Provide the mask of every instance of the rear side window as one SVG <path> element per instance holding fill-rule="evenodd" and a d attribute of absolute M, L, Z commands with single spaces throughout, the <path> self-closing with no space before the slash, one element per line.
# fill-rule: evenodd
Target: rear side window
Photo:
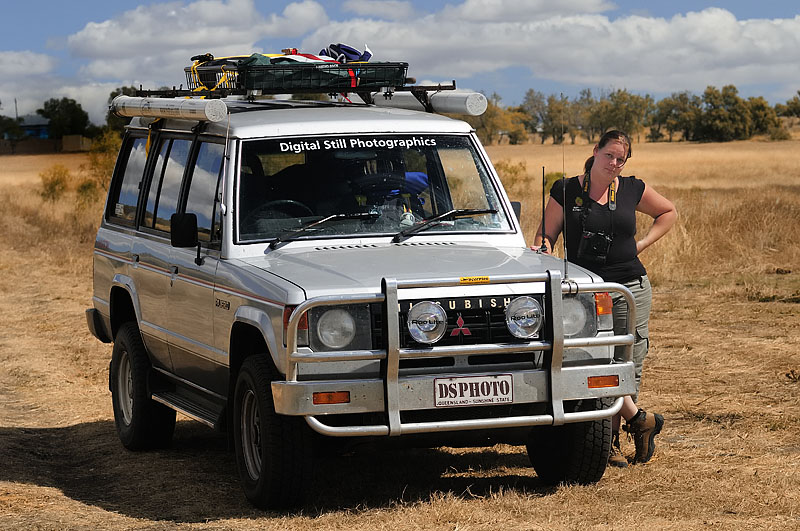
<path fill-rule="evenodd" d="M 220 239 L 219 187 L 224 151 L 224 145 L 203 142 L 200 145 L 191 178 L 185 212 L 197 214 L 198 240 L 204 242 Z"/>
<path fill-rule="evenodd" d="M 134 224 L 135 220 L 137 203 L 147 157 L 146 148 L 146 138 L 131 138 L 126 141 L 122 151 L 122 159 L 118 167 L 120 173 L 117 186 L 113 188 L 109 203 L 109 209 L 108 216 L 114 221 L 130 225 Z"/>
<path fill-rule="evenodd" d="M 191 149 L 191 140 L 166 138 L 161 141 L 150 187 L 143 222 L 144 227 L 169 232 L 171 215 L 177 212 L 182 180 Z"/>

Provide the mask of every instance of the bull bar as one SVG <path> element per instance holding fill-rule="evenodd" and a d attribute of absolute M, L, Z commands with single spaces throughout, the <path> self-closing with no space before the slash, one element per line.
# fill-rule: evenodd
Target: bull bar
<path fill-rule="evenodd" d="M 635 307 L 633 295 L 624 285 L 613 283 L 579 283 L 562 279 L 559 270 L 537 274 L 493 276 L 481 284 L 504 284 L 544 282 L 552 340 L 538 340 L 525 343 L 439 346 L 430 348 L 400 348 L 399 291 L 403 289 L 439 287 L 466 287 L 461 278 L 397 280 L 392 278 L 383 278 L 382 292 L 339 296 L 326 296 L 309 299 L 296 307 L 288 320 L 283 365 L 286 379 L 271 382 L 276 414 L 303 415 L 310 427 L 323 435 L 343 437 L 360 436 L 396 436 L 404 434 L 562 424 L 595 420 L 614 415 L 621 409 L 624 396 L 635 392 L 632 357 L 635 338 Z M 422 376 L 400 376 L 400 359 L 481 354 L 502 354 L 523 352 L 548 352 L 541 369 L 502 372 L 511 373 L 515 395 L 514 402 L 549 402 L 550 412 L 546 414 L 421 422 L 401 422 L 400 411 L 419 409 L 435 409 L 429 399 L 435 378 L 464 374 L 429 374 Z M 365 304 L 384 303 L 387 334 L 386 349 L 325 352 L 298 352 L 297 343 L 298 326 L 303 315 L 314 307 L 348 304 Z M 563 294 L 614 292 L 622 294 L 627 303 L 627 329 L 624 335 L 577 338 L 565 338 L 561 316 Z M 298 364 L 356 360 L 385 360 L 385 373 L 379 378 L 298 381 Z M 623 362 L 563 368 L 563 351 L 568 348 L 625 345 Z M 318 420 L 320 414 L 385 412 L 387 420 L 386 424 L 343 426 L 330 426 Z M 589 411 L 565 412 L 564 402 L 571 399 L 616 397 L 611 407 Z M 312 400 L 313 392 L 350 391 L 351 402 L 347 404 L 315 405 Z M 619 376 L 619 387 L 587 389 L 587 378 L 602 374 Z"/>

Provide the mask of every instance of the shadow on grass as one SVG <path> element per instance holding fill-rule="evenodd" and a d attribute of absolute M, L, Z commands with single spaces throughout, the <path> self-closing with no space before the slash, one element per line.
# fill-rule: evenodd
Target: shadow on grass
<path fill-rule="evenodd" d="M 99 421 L 62 428 L 0 428 L 0 480 L 58 488 L 66 496 L 77 501 L 136 518 L 183 523 L 195 523 L 232 518 L 259 518 L 272 514 L 253 508 L 244 497 L 239 484 L 234 453 L 228 450 L 226 437 L 195 422 L 178 421 L 172 447 L 166 450 L 135 452 L 125 450 L 117 438 L 113 421 Z M 514 489 L 529 495 L 542 496 L 555 492 L 526 470 L 530 466 L 524 453 L 500 453 L 493 449 L 470 449 L 455 453 L 434 449 L 405 449 L 387 448 L 382 445 L 369 445 L 346 455 L 324 456 L 318 459 L 315 486 L 306 506 L 293 514 L 315 516 L 334 511 L 364 511 L 429 500 L 435 493 L 447 493 L 465 499 L 487 496 L 502 490 Z"/>

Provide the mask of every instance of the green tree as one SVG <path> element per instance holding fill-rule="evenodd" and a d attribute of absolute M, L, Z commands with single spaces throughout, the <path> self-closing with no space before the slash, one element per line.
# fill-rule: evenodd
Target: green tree
<path fill-rule="evenodd" d="M 673 93 L 667 100 L 667 105 L 671 108 L 666 123 L 666 128 L 671 142 L 675 133 L 681 132 L 683 140 L 694 140 L 697 136 L 697 131 L 702 113 L 702 99 L 698 96 L 694 95 L 687 91 L 677 93 Z"/>
<path fill-rule="evenodd" d="M 16 146 L 19 141 L 24 138 L 25 135 L 20 123 L 19 119 L 12 118 L 4 116 L 0 116 L 0 137 L 9 140 L 12 152 L 13 155 L 16 150 Z"/>
<path fill-rule="evenodd" d="M 594 129 L 591 121 L 592 109 L 597 103 L 590 89 L 586 88 L 581 91 L 578 99 L 572 102 L 572 115 L 574 120 L 574 124 L 576 128 L 582 131 L 588 142 L 593 143 L 602 132 Z"/>
<path fill-rule="evenodd" d="M 703 95 L 703 111 L 701 116 L 699 130 L 703 141 L 728 141 L 751 138 L 753 131 L 753 123 L 747 103 L 738 96 L 738 91 L 734 85 L 727 85 L 720 91 L 712 86 L 708 86 Z"/>
<path fill-rule="evenodd" d="M 544 94 L 530 88 L 526 93 L 519 110 L 524 113 L 525 117 L 524 125 L 531 134 L 536 134 L 541 132 L 541 127 L 544 122 L 547 112 L 547 107 L 546 98 Z M 545 142 L 545 135 L 541 133 L 541 143 Z"/>
<path fill-rule="evenodd" d="M 562 95 L 557 98 L 554 94 L 547 97 L 547 103 L 545 115 L 541 126 L 543 138 L 551 137 L 554 144 L 560 144 L 564 139 L 564 135 L 567 131 L 569 117 L 568 110 L 569 100 Z"/>
<path fill-rule="evenodd" d="M 591 109 L 589 116 L 589 122 L 591 130 L 596 134 L 600 135 L 604 132 L 612 128 L 615 124 L 614 110 L 611 102 L 607 95 L 602 95 Z"/>
<path fill-rule="evenodd" d="M 800 90 L 798 90 L 797 95 L 787 101 L 785 105 L 776 105 L 776 109 L 779 115 L 789 117 L 800 117 Z"/>
<path fill-rule="evenodd" d="M 510 107 L 505 110 L 506 133 L 509 139 L 509 143 L 513 145 L 522 144 L 527 142 L 529 138 L 529 133 L 526 124 L 528 118 L 527 114 L 518 107 Z"/>
<path fill-rule="evenodd" d="M 666 130 L 670 143 L 673 139 L 674 131 L 670 131 L 667 125 L 674 109 L 674 99 L 670 97 L 660 100 L 652 106 L 648 114 L 647 125 L 650 129 L 648 136 L 648 140 L 654 142 L 662 140 Z"/>
<path fill-rule="evenodd" d="M 644 97 L 633 94 L 624 89 L 619 89 L 609 94 L 608 99 L 610 106 L 608 119 L 610 123 L 604 130 L 604 131 L 612 127 L 623 130 L 632 137 L 636 135 L 643 129 L 647 113 L 652 99 L 648 96 Z"/>
<path fill-rule="evenodd" d="M 83 134 L 89 123 L 88 115 L 76 101 L 65 97 L 60 99 L 52 98 L 44 102 L 43 107 L 35 112 L 49 120 L 49 133 L 52 138 L 61 138 L 66 135 L 77 134 Z"/>
<path fill-rule="evenodd" d="M 780 120 L 776 112 L 762 96 L 748 98 L 747 102 L 753 126 L 752 130 L 753 134 L 768 134 L 781 126 Z"/>

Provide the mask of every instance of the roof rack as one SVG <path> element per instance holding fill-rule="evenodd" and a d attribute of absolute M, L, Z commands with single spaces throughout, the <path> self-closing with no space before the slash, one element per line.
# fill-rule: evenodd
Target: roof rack
<path fill-rule="evenodd" d="M 299 63 L 256 64 L 242 65 L 233 60 L 216 60 L 202 62 L 197 61 L 191 66 L 184 68 L 188 87 L 157 90 L 138 90 L 136 96 L 151 97 L 190 97 L 223 98 L 231 96 L 244 96 L 249 99 L 278 94 L 330 94 L 355 93 L 367 104 L 375 103 L 375 96 L 382 93 L 385 99 L 391 99 L 395 92 L 410 92 L 428 112 L 435 112 L 430 99 L 430 94 L 457 89 L 454 79 L 451 84 L 440 84 L 428 86 L 414 85 L 415 79 L 406 77 L 408 63 L 400 62 Z"/>

